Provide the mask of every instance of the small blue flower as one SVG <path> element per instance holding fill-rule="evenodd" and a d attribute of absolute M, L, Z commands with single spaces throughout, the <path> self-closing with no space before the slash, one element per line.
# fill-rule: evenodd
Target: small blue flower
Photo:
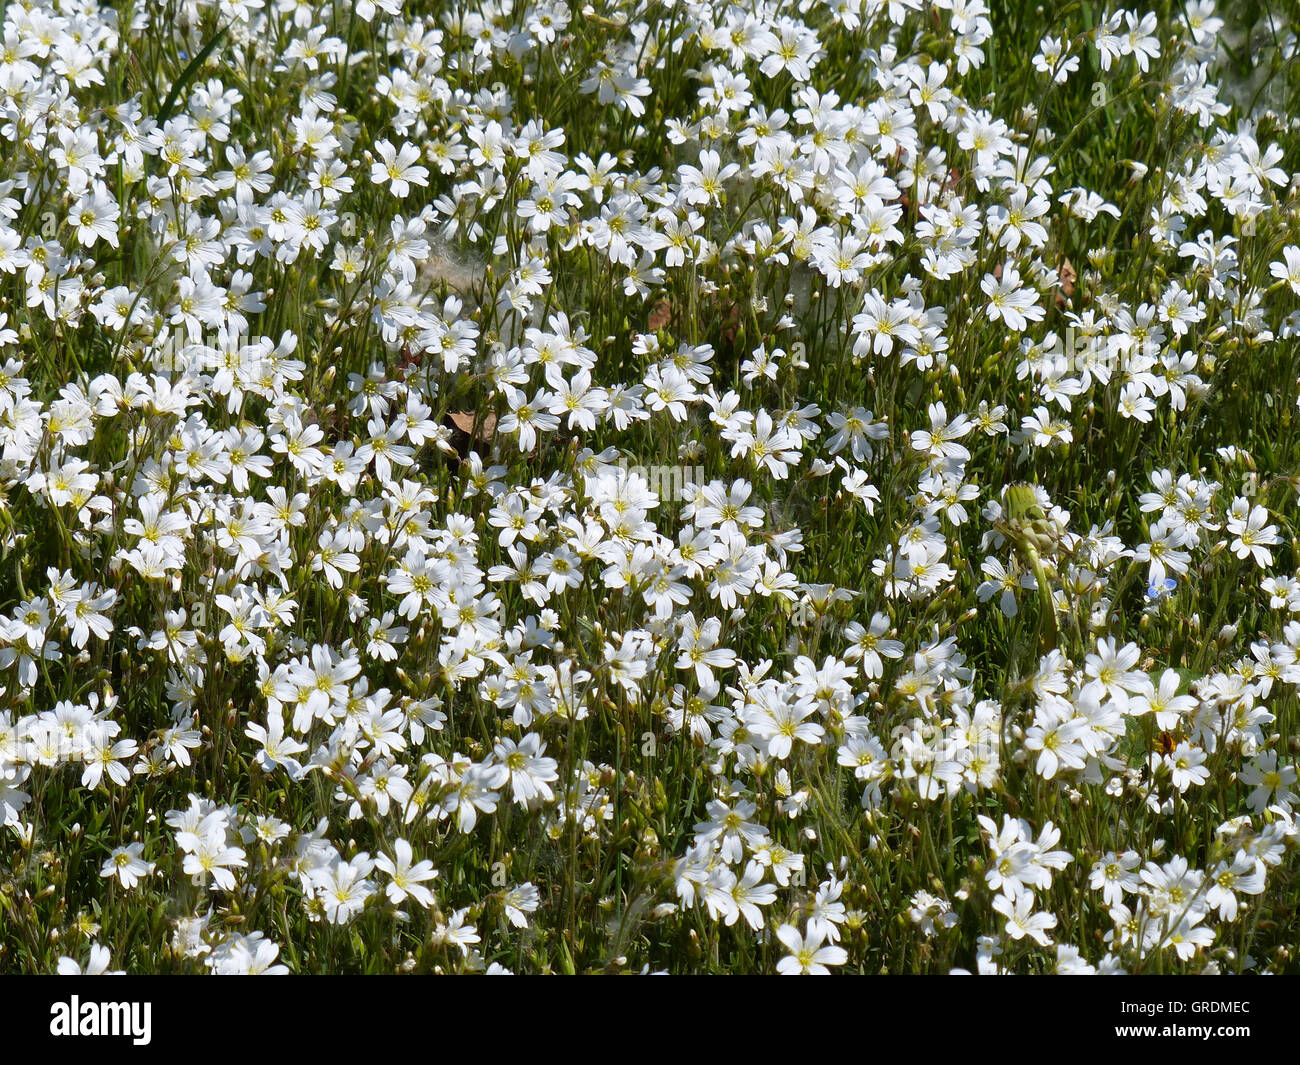
<path fill-rule="evenodd" d="M 1177 588 L 1177 583 L 1175 579 L 1171 577 L 1165 577 L 1162 588 L 1154 584 L 1149 585 L 1146 594 L 1147 599 L 1153 601 L 1158 601 L 1166 598 Z"/>

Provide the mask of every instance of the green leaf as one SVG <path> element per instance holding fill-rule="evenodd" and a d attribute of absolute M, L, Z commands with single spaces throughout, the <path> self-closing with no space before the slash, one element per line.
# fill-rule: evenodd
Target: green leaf
<path fill-rule="evenodd" d="M 167 98 L 163 103 L 156 117 L 156 121 L 161 125 L 170 117 L 179 96 L 193 79 L 226 33 L 226 27 L 221 27 L 206 44 L 191 60 L 172 87 Z"/>

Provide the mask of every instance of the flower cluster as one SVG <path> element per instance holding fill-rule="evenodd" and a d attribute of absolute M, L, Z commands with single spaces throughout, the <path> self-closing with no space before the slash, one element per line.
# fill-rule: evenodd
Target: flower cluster
<path fill-rule="evenodd" d="M 756 3 L 504 0 L 457 6 L 250 0 L 183 0 L 168 13 L 75 0 L 37 0 L 3 9 L 0 92 L 0 817 L 15 843 L 0 874 L 28 896 L 25 964 L 80 972 L 76 958 L 33 952 L 52 927 L 90 942 L 88 971 L 517 971 L 636 968 L 761 970 L 1219 971 L 1286 963 L 1296 910 L 1277 871 L 1295 842 L 1300 622 L 1294 431 L 1300 200 L 1284 162 L 1300 139 L 1270 94 L 1240 92 L 1214 0 L 1190 0 L 1168 19 L 1124 8 L 1017 43 L 979 0 Z M 1145 160 L 1121 160 L 1104 139 L 1125 121 L 1141 125 Z M 989 70 L 993 51 L 1023 68 L 1017 93 Z M 83 851 L 101 876 L 75 874 Z"/>

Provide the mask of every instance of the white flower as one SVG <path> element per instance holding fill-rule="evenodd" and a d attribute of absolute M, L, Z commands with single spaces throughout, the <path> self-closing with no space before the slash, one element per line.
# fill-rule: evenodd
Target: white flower
<path fill-rule="evenodd" d="M 790 953 L 778 962 L 777 970 L 780 975 L 829 975 L 829 966 L 845 965 L 848 960 L 847 950 L 837 945 L 822 946 L 825 937 L 822 933 L 809 928 L 806 936 L 801 934 L 795 926 L 783 923 L 777 931 L 777 937 Z"/>
<path fill-rule="evenodd" d="M 1032 289 L 1022 288 L 1020 273 L 1006 262 L 1000 278 L 987 273 L 981 281 L 981 290 L 990 298 L 985 310 L 991 321 L 1002 321 L 1008 329 L 1018 332 L 1025 330 L 1029 321 L 1041 321 L 1046 313 L 1037 303 L 1037 292 Z"/>
<path fill-rule="evenodd" d="M 387 139 L 376 142 L 375 148 L 381 158 L 371 166 L 371 179 L 377 185 L 389 184 L 393 195 L 404 199 L 409 193 L 411 185 L 424 186 L 428 185 L 428 169 L 416 162 L 420 159 L 420 151 L 415 145 L 404 142 L 399 150 Z"/>
<path fill-rule="evenodd" d="M 134 887 L 140 879 L 152 873 L 155 867 L 153 863 L 144 861 L 141 856 L 145 844 L 139 842 L 115 848 L 101 866 L 101 877 L 118 877 L 123 888 L 128 890 Z"/>

